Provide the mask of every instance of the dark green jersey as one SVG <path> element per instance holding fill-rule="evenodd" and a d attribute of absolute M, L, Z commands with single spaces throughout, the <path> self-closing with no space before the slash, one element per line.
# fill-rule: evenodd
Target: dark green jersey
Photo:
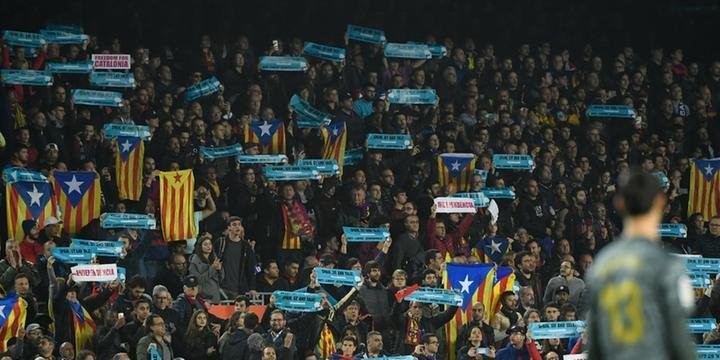
<path fill-rule="evenodd" d="M 694 346 L 688 333 L 687 316 L 693 305 L 692 290 L 684 267 L 681 262 L 655 244 L 643 239 L 622 239 L 608 246 L 599 254 L 588 274 L 587 283 L 590 289 L 588 324 L 589 359 L 615 359 L 696 360 Z"/>

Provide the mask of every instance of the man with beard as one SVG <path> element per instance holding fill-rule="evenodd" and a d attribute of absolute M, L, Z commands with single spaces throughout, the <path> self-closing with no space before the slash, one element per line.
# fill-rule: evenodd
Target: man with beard
<path fill-rule="evenodd" d="M 517 311 L 523 314 L 529 309 L 534 309 L 536 305 L 535 296 L 534 292 L 532 287 L 525 286 L 520 288 L 519 294 L 519 298 L 520 304 Z"/>
<path fill-rule="evenodd" d="M 472 305 L 472 320 L 465 324 L 461 327 L 457 336 L 456 352 L 463 347 L 469 345 L 469 339 L 471 330 L 476 327 L 480 328 L 482 332 L 482 337 L 486 342 L 488 344 L 494 344 L 494 330 L 490 325 L 484 322 L 485 312 L 484 304 L 481 302 L 477 302 Z"/>
<path fill-rule="evenodd" d="M 20 244 L 20 252 L 23 258 L 24 259 L 33 264 L 37 263 L 37 257 L 43 254 L 43 246 L 39 242 L 40 231 L 37 226 L 37 222 L 33 219 L 22 221 L 22 226 L 25 236 L 23 240 Z M 51 220 L 53 219 L 57 220 L 53 217 Z"/>
<path fill-rule="evenodd" d="M 14 284 L 14 288 L 17 295 L 25 300 L 27 304 L 26 311 L 25 322 L 29 323 L 33 321 L 38 311 L 37 301 L 31 290 L 30 277 L 24 273 L 20 273 L 15 276 Z"/>
<path fill-rule="evenodd" d="M 287 348 L 290 354 L 289 358 L 294 359 L 297 348 L 295 344 L 294 337 L 287 325 L 285 314 L 282 310 L 275 309 L 270 313 L 270 329 L 263 336 L 266 342 L 272 344 L 278 349 L 283 347 L 287 343 L 292 344 Z"/>
<path fill-rule="evenodd" d="M 569 300 L 572 304 L 577 306 L 580 296 L 586 286 L 583 280 L 575 277 L 575 273 L 574 264 L 569 261 L 563 261 L 560 266 L 560 275 L 552 278 L 547 284 L 543 300 L 546 303 L 553 301 L 553 294 L 555 294 L 556 290 L 563 286 L 569 289 Z"/>
<path fill-rule="evenodd" d="M 518 300 L 516 295 L 511 291 L 506 291 L 501 294 L 500 298 L 501 306 L 500 311 L 496 313 L 492 320 L 491 325 L 495 331 L 495 340 L 502 340 L 506 338 L 506 331 L 517 324 L 518 321 L 522 319 L 522 315 L 517 312 L 517 304 Z"/>
<path fill-rule="evenodd" d="M 515 273 L 517 283 L 521 286 L 528 286 L 532 287 L 535 294 L 543 294 L 542 289 L 541 276 L 536 272 L 537 264 L 535 257 L 531 252 L 525 252 L 518 253 L 515 259 L 517 269 Z"/>
<path fill-rule="evenodd" d="M 364 302 L 365 307 L 372 317 L 373 323 L 373 328 L 381 330 L 390 325 L 390 304 L 387 289 L 382 285 L 381 280 L 382 273 L 381 266 L 377 261 L 371 260 L 366 263 L 364 270 L 366 278 L 359 290 L 359 296 Z"/>
<path fill-rule="evenodd" d="M 167 287 L 173 297 L 179 295 L 182 291 L 183 278 L 188 274 L 188 267 L 186 257 L 181 253 L 175 253 L 168 261 L 168 265 L 157 274 L 154 280 L 154 285 L 159 285 L 161 284 Z"/>

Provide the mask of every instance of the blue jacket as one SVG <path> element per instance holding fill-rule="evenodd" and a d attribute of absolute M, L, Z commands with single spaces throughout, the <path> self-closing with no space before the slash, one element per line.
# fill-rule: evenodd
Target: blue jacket
<path fill-rule="evenodd" d="M 506 347 L 500 350 L 496 354 L 496 360 L 520 360 L 518 359 L 526 360 L 530 360 L 531 358 L 526 345 L 519 349 L 514 348 L 511 343 L 508 343 Z"/>

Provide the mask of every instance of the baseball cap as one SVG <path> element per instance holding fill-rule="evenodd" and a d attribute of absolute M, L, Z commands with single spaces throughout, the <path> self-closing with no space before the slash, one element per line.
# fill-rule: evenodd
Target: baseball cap
<path fill-rule="evenodd" d="M 59 148 L 57 144 L 55 143 L 49 143 L 45 146 L 45 150 L 52 150 L 59 151 Z"/>
<path fill-rule="evenodd" d="M 555 291 L 555 295 L 556 294 L 560 292 L 564 292 L 569 294 L 570 292 L 568 287 L 564 285 L 560 285 Z"/>
<path fill-rule="evenodd" d="M 190 288 L 199 286 L 199 282 L 196 276 L 191 275 L 184 278 L 183 283 L 184 286 Z"/>
<path fill-rule="evenodd" d="M 515 333 L 520 333 L 524 335 L 526 334 L 526 330 L 524 327 L 516 325 L 514 325 L 509 328 L 508 329 L 506 332 L 508 335 Z"/>
<path fill-rule="evenodd" d="M 25 330 L 27 331 L 25 332 L 30 332 L 36 330 L 41 329 L 40 325 L 36 323 L 32 323 L 28 325 Z"/>

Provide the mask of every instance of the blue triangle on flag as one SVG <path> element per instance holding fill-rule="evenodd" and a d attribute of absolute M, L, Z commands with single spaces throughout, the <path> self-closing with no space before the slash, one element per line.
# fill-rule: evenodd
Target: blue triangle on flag
<path fill-rule="evenodd" d="M 137 137 L 128 137 L 118 136 L 117 141 L 118 147 L 122 161 L 127 161 L 129 156 L 139 144 L 142 139 Z"/>
<path fill-rule="evenodd" d="M 331 143 L 335 143 L 338 137 L 341 136 L 344 130 L 343 128 L 344 126 L 344 122 L 337 122 L 335 123 L 330 125 L 326 127 L 329 135 L 330 137 L 330 141 Z"/>
<path fill-rule="evenodd" d="M 441 157 L 445 166 L 449 172 L 452 177 L 458 177 L 465 169 L 468 165 L 472 159 L 472 157 L 466 156 L 463 154 L 456 154 L 458 155 L 450 154 L 441 154 Z"/>
<path fill-rule="evenodd" d="M 94 183 L 96 175 L 94 172 L 86 172 L 79 171 L 75 172 L 55 172 L 54 174 L 56 181 L 62 190 L 66 195 L 69 201 L 73 207 L 77 207 L 87 191 Z"/>
<path fill-rule="evenodd" d="M 506 253 L 509 246 L 509 240 L 504 237 L 486 237 L 481 240 L 476 246 L 478 248 L 489 258 L 495 263 L 501 263 L 504 255 Z"/>
<path fill-rule="evenodd" d="M 282 123 L 281 120 L 274 119 L 269 121 L 256 121 L 250 124 L 252 130 L 259 139 L 262 145 L 266 145 L 270 143 L 273 137 L 278 129 Z"/>
<path fill-rule="evenodd" d="M 709 182 L 713 178 L 715 174 L 720 168 L 720 159 L 711 159 L 707 160 L 695 160 L 695 164 L 696 170 L 700 172 L 704 176 L 705 180 Z"/>
<path fill-rule="evenodd" d="M 52 197 L 52 188 L 49 182 L 18 182 L 13 184 L 19 196 L 22 198 L 26 205 L 26 207 L 30 212 L 33 219 L 38 219 L 41 214 Z"/>
<path fill-rule="evenodd" d="M 17 302 L 18 298 L 16 293 L 12 292 L 7 294 L 4 298 L 0 298 L 0 328 L 4 327 L 5 323 L 10 316 L 10 314 L 15 306 Z"/>
<path fill-rule="evenodd" d="M 452 289 L 459 291 L 463 298 L 462 308 L 464 309 L 471 304 L 473 295 L 478 291 L 478 287 L 482 284 L 489 272 L 493 269 L 494 265 L 492 264 L 462 264 L 448 263 L 446 267 L 448 278 Z"/>

